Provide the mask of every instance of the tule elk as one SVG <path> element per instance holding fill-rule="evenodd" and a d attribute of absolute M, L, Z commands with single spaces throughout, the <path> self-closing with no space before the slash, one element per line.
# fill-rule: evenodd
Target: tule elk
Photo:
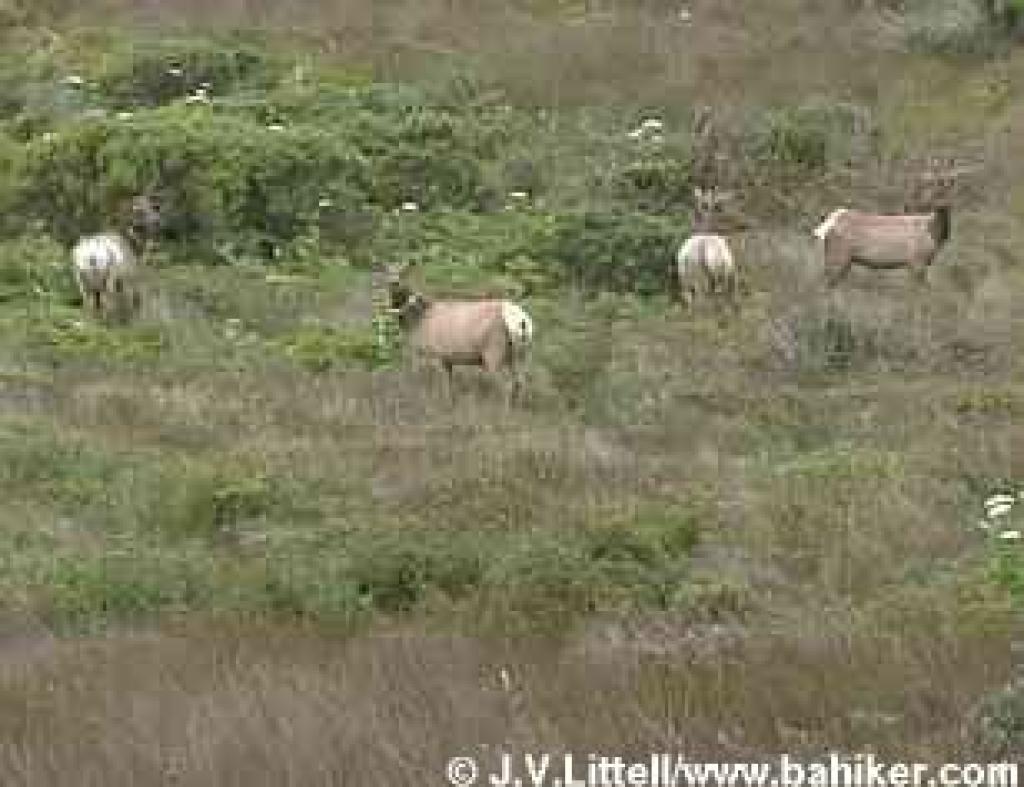
<path fill-rule="evenodd" d="M 141 195 L 131 198 L 125 211 L 127 218 L 121 230 L 104 232 L 82 238 L 73 246 L 72 257 L 76 282 L 85 305 L 97 316 L 104 313 L 124 318 L 138 310 L 141 302 L 141 294 L 138 287 L 138 267 L 148 241 L 161 226 L 162 218 L 159 206 L 153 198 Z"/>
<path fill-rule="evenodd" d="M 686 306 L 690 306 L 696 298 L 701 280 L 705 283 L 707 292 L 711 294 L 722 292 L 734 301 L 737 288 L 737 274 L 735 261 L 727 240 L 721 235 L 710 232 L 711 216 L 731 195 L 713 189 L 705 190 L 697 187 L 694 191 L 697 209 L 697 232 L 686 239 L 679 249 L 676 258 L 676 271 L 682 300 Z"/>
<path fill-rule="evenodd" d="M 510 301 L 498 299 L 458 300 L 434 300 L 414 291 L 403 281 L 402 276 L 407 266 L 388 270 L 388 290 L 391 313 L 397 316 L 401 328 L 418 353 L 439 360 L 451 382 L 455 365 L 478 366 L 489 372 L 507 370 L 513 373 L 513 393 L 518 394 L 523 386 L 522 366 L 534 333 L 533 320 L 520 306 Z"/>
<path fill-rule="evenodd" d="M 951 216 L 950 197 L 953 180 L 951 174 L 931 177 L 933 185 L 930 191 L 932 209 L 928 212 L 899 214 L 876 214 L 854 209 L 842 208 L 833 211 L 813 231 L 814 236 L 823 242 L 826 283 L 831 287 L 839 283 L 854 265 L 874 270 L 907 269 L 921 282 L 925 282 L 927 270 L 951 236 Z"/>

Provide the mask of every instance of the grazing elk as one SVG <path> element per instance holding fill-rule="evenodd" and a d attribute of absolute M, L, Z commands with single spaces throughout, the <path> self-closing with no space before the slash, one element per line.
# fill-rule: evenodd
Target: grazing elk
<path fill-rule="evenodd" d="M 398 317 L 400 327 L 409 338 L 411 344 L 419 353 L 439 360 L 451 383 L 454 365 L 479 366 L 490 373 L 505 369 L 514 373 L 513 393 L 518 394 L 523 387 L 522 364 L 534 333 L 532 319 L 520 306 L 510 301 L 498 299 L 458 300 L 434 300 L 412 290 L 403 278 L 408 266 L 388 267 L 387 282 L 390 312 Z"/>
<path fill-rule="evenodd" d="M 702 281 L 708 294 L 722 293 L 728 296 L 734 305 L 737 287 L 737 273 L 735 261 L 727 240 L 721 235 L 712 232 L 713 215 L 732 195 L 713 188 L 705 190 L 698 187 L 694 189 L 696 203 L 696 233 L 687 238 L 679 249 L 676 258 L 676 267 L 680 296 L 686 306 L 690 306 L 696 298 Z"/>
<path fill-rule="evenodd" d="M 141 299 L 138 280 L 138 271 L 147 244 L 163 224 L 159 202 L 147 195 L 139 195 L 130 199 L 124 211 L 121 229 L 103 232 L 80 239 L 71 250 L 75 278 L 85 306 L 98 316 L 104 313 L 125 319 L 139 310 Z"/>
<path fill-rule="evenodd" d="M 926 281 L 927 270 L 951 235 L 951 199 L 955 173 L 951 168 L 941 173 L 934 169 L 926 177 L 928 211 L 902 214 L 877 214 L 844 207 L 833 211 L 814 229 L 813 233 L 823 244 L 826 281 L 831 288 L 840 282 L 854 265 L 874 270 L 907 269 L 922 283 Z"/>

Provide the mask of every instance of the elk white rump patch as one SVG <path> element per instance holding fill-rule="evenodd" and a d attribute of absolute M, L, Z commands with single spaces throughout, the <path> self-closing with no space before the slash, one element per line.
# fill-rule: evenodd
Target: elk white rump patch
<path fill-rule="evenodd" d="M 87 237 L 78 242 L 73 250 L 73 263 L 79 277 L 90 290 L 103 289 L 108 274 L 115 268 L 127 264 L 126 252 L 118 238 L 105 234 Z"/>
<path fill-rule="evenodd" d="M 73 254 L 75 265 L 79 270 L 84 271 L 109 268 L 117 264 L 124 252 L 116 239 L 108 235 L 98 235 L 83 239 L 75 246 Z"/>
<path fill-rule="evenodd" d="M 824 221 L 813 230 L 813 235 L 820 240 L 824 240 L 831 231 L 840 218 L 849 210 L 845 208 L 841 208 L 832 211 Z"/>
<path fill-rule="evenodd" d="M 848 212 L 848 208 L 839 208 L 828 214 L 827 218 L 814 228 L 814 235 L 819 241 L 823 241 L 828 234 L 836 226 L 836 222 L 842 218 L 843 214 Z"/>
<path fill-rule="evenodd" d="M 515 344 L 524 345 L 529 344 L 532 339 L 534 330 L 532 321 L 528 314 L 517 304 L 507 301 L 503 301 L 501 307 L 502 317 L 510 338 Z"/>
<path fill-rule="evenodd" d="M 686 239 L 676 256 L 682 273 L 691 266 L 705 269 L 709 274 L 717 276 L 729 275 L 732 271 L 734 264 L 730 248 L 726 240 L 719 235 L 707 234 L 696 234 Z"/>

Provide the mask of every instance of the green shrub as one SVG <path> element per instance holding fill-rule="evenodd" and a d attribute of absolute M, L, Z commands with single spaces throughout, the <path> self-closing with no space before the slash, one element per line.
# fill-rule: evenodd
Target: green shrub
<path fill-rule="evenodd" d="M 692 204 L 691 192 L 694 184 L 688 153 L 659 150 L 655 153 L 646 155 L 621 167 L 614 172 L 611 183 L 613 197 L 634 209 L 653 213 L 678 212 Z"/>
<path fill-rule="evenodd" d="M 482 581 L 489 594 L 505 593 L 509 607 L 528 613 L 551 614 L 579 613 L 630 606 L 667 607 L 683 596 L 689 574 L 688 556 L 697 541 L 697 526 L 692 519 L 680 513 L 667 511 L 658 513 L 649 512 L 636 520 L 614 521 L 601 526 L 563 533 L 532 533 L 527 537 L 513 539 L 504 551 L 490 562 Z"/>
<path fill-rule="evenodd" d="M 458 598 L 479 587 L 483 574 L 484 557 L 475 538 L 467 534 L 455 539 L 443 532 L 420 529 L 415 531 L 387 531 L 373 534 L 365 533 L 349 541 L 346 547 L 348 562 L 348 578 L 365 606 L 388 612 L 403 612 L 413 610 L 432 592 L 441 592 L 451 598 Z"/>
<path fill-rule="evenodd" d="M 243 87 L 267 89 L 279 79 L 284 70 L 284 64 L 267 53 L 267 48 L 245 43 L 192 38 L 175 40 L 167 38 L 137 40 L 130 37 L 123 51 L 113 53 L 105 59 L 101 72 L 95 75 L 95 81 L 104 99 L 116 106 L 153 107 L 183 97 L 203 83 L 210 83 L 214 95 L 233 93 Z M 180 77 L 169 72 L 172 65 L 181 69 Z"/>
<path fill-rule="evenodd" d="M 336 136 L 311 127 L 294 127 L 278 133 L 245 119 L 216 113 L 204 107 L 177 106 L 141 113 L 130 120 L 98 120 L 63 129 L 56 141 L 35 140 L 27 146 L 21 169 L 23 203 L 29 214 L 46 222 L 58 237 L 67 241 L 109 222 L 118 200 L 158 183 L 166 198 L 169 237 L 207 240 L 229 234 L 284 243 L 295 238 L 316 221 L 316 205 L 326 194 L 336 205 L 358 205 L 365 195 L 369 176 L 365 160 Z"/>
<path fill-rule="evenodd" d="M 77 302 L 80 296 L 74 283 L 68 250 L 48 236 L 24 236 L 0 242 L 0 303 L 11 300 L 34 299 L 69 305 Z"/>
<path fill-rule="evenodd" d="M 70 508 L 85 506 L 103 498 L 114 482 L 121 467 L 117 460 L 80 443 L 60 441 L 51 434 L 42 434 L 19 424 L 5 425 L 0 433 L 0 490 L 5 498 L 16 500 L 24 496 L 36 496 Z"/>
<path fill-rule="evenodd" d="M 417 274 L 428 288 L 450 292 L 464 291 L 479 293 L 483 289 L 509 294 L 524 295 L 547 290 L 562 282 L 563 273 L 549 255 L 557 227 L 556 218 L 524 210 L 485 214 L 462 211 L 438 211 L 426 213 L 402 213 L 383 218 L 372 246 L 362 252 L 377 261 L 415 261 L 419 267 Z"/>
<path fill-rule="evenodd" d="M 1007 761 L 1019 758 L 1024 749 L 1024 671 L 1018 667 L 1017 672 L 1008 683 L 984 697 L 973 710 L 968 719 L 965 728 L 970 741 L 972 754 L 990 761 Z"/>
<path fill-rule="evenodd" d="M 363 331 L 344 330 L 331 326 L 311 325 L 299 329 L 289 335 L 275 341 L 271 344 L 297 363 L 311 371 L 322 372 L 336 367 L 355 363 L 370 369 L 386 364 L 392 358 L 394 337 L 391 332 L 384 338 L 373 328 Z"/>
<path fill-rule="evenodd" d="M 409 201 L 426 210 L 444 207 L 479 208 L 486 194 L 483 161 L 495 157 L 503 144 L 507 132 L 492 116 L 468 109 L 458 110 L 432 106 L 422 93 L 401 86 L 377 85 L 373 86 L 325 86 L 321 89 L 290 87 L 269 94 L 265 101 L 226 102 L 230 109 L 262 124 L 313 125 L 343 139 L 370 162 L 373 174 L 366 197 L 373 203 L 391 209 Z"/>
<path fill-rule="evenodd" d="M 664 293 L 669 285 L 676 249 L 688 229 L 683 222 L 673 218 L 649 216 L 637 213 L 585 212 L 576 214 L 563 214 L 556 217 L 554 231 L 546 242 L 541 256 L 559 267 L 562 279 L 584 290 L 596 291 L 631 292 L 643 295 Z"/>
<path fill-rule="evenodd" d="M 1017 548 L 1013 549 L 1004 547 L 998 555 L 993 566 L 993 576 L 998 585 L 1006 589 L 1012 596 L 1019 606 L 1024 606 L 1024 563 Z"/>
<path fill-rule="evenodd" d="M 425 110 L 403 117 L 396 130 L 385 118 L 373 118 L 378 128 L 360 128 L 355 122 L 335 127 L 291 123 L 277 130 L 249 116 L 202 107 L 178 105 L 137 113 L 129 119 L 99 118 L 63 128 L 55 139 L 34 138 L 26 147 L 18 171 L 22 212 L 42 220 L 64 242 L 108 223 L 119 200 L 157 184 L 167 200 L 167 237 L 204 242 L 208 251 L 230 239 L 230 247 L 222 256 L 278 258 L 282 247 L 313 234 L 321 241 L 360 245 L 379 224 L 380 208 L 390 209 L 409 200 L 423 208 L 476 205 L 482 192 L 481 164 L 454 131 L 455 117 Z"/>
<path fill-rule="evenodd" d="M 794 106 L 769 109 L 751 119 L 745 135 L 744 146 L 755 167 L 774 166 L 806 172 L 816 172 L 824 170 L 832 160 L 847 158 L 857 142 L 872 139 L 875 132 L 874 121 L 863 108 L 848 104 L 819 101 L 810 101 Z"/>
<path fill-rule="evenodd" d="M 169 344 L 166 330 L 160 326 L 139 324 L 124 326 L 111 326 L 77 315 L 64 316 L 57 313 L 52 316 L 43 315 L 29 325 L 29 345 L 48 352 L 55 360 L 83 360 L 128 363 L 153 361 L 165 352 Z"/>
<path fill-rule="evenodd" d="M 274 487 L 267 477 L 246 474 L 239 469 L 214 468 L 194 461 L 184 463 L 167 462 L 153 468 L 134 505 L 135 526 L 174 537 L 188 536 L 215 537 L 229 533 L 238 525 L 248 520 L 262 518 L 280 503 Z"/>
<path fill-rule="evenodd" d="M 987 17 L 981 0 L 917 0 L 908 11 L 906 18 L 906 37 L 908 45 L 914 49 L 948 55 L 972 55 L 989 53 L 994 45 L 996 30 Z"/>

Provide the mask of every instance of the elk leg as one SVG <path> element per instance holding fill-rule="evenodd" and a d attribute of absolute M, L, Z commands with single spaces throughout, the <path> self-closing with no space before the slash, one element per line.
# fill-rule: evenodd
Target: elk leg
<path fill-rule="evenodd" d="M 853 263 L 853 257 L 849 250 L 843 246 L 831 244 L 826 244 L 826 251 L 825 264 L 827 285 L 831 288 L 836 286 L 848 273 Z"/>
<path fill-rule="evenodd" d="M 739 311 L 739 301 L 738 278 L 734 271 L 727 279 L 727 292 L 730 303 L 734 312 Z"/>
<path fill-rule="evenodd" d="M 928 284 L 927 275 L 928 266 L 926 261 L 913 261 L 910 266 L 911 274 L 918 286 L 924 286 Z"/>
<path fill-rule="evenodd" d="M 448 359 L 441 359 L 441 366 L 445 373 L 445 380 L 446 390 L 449 395 L 451 395 L 453 388 L 453 363 Z"/>
<path fill-rule="evenodd" d="M 696 290 L 692 282 L 685 282 L 680 285 L 679 294 L 680 301 L 685 309 L 689 310 L 693 305 L 696 298 Z"/>

